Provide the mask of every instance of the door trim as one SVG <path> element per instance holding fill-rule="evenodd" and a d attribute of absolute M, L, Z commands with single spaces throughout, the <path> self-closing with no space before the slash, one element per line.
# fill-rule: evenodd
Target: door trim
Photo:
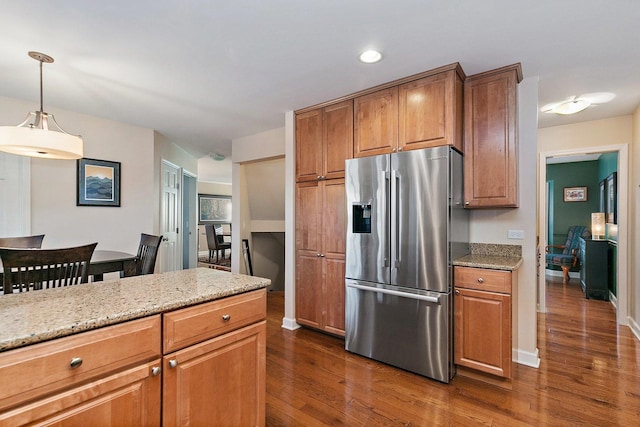
<path fill-rule="evenodd" d="M 628 144 L 613 145 L 554 151 L 539 152 L 538 169 L 539 181 L 538 185 L 539 195 L 538 227 L 540 239 L 539 243 L 540 261 L 538 267 L 538 311 L 544 313 L 546 309 L 545 263 L 543 259 L 544 249 L 548 243 L 547 232 L 546 234 L 548 220 L 547 215 L 548 204 L 546 162 L 547 157 L 614 152 L 618 152 L 618 226 L 620 231 L 618 235 L 617 278 L 617 308 L 616 313 L 618 325 L 629 325 L 628 267 L 629 231 L 628 211 L 629 187 L 629 149 Z"/>

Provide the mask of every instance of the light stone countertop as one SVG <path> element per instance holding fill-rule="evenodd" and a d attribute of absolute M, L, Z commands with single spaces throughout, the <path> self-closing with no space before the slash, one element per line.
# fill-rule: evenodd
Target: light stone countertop
<path fill-rule="evenodd" d="M 471 254 L 453 261 L 453 266 L 459 266 L 490 269 L 514 271 L 519 268 L 523 261 L 521 257 L 498 256 L 492 255 L 477 255 Z"/>
<path fill-rule="evenodd" d="M 119 323 L 267 287 L 270 283 L 269 279 L 236 274 L 207 268 L 199 268 L 106 281 L 60 288 L 5 295 L 0 295 L 0 318 L 3 324 L 0 330 L 0 352 L 101 327 Z"/>
<path fill-rule="evenodd" d="M 521 265 L 523 261 L 521 255 L 521 246 L 517 245 L 491 244 L 477 243 L 470 243 L 470 248 L 471 254 L 452 261 L 454 266 L 458 266 L 504 270 L 513 271 L 518 269 Z"/>

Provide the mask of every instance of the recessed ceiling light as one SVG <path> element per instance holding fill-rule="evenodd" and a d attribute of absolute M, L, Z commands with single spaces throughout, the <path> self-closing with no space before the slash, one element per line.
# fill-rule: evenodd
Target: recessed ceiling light
<path fill-rule="evenodd" d="M 359 60 L 364 63 L 374 63 L 378 62 L 382 59 L 382 55 L 379 51 L 371 49 L 372 50 L 367 50 L 363 52 L 359 55 Z"/>

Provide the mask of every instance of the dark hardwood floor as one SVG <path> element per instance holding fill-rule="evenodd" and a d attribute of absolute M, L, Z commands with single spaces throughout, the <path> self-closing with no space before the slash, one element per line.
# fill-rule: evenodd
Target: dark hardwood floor
<path fill-rule="evenodd" d="M 538 315 L 538 344 L 541 360 L 539 370 L 514 363 L 514 378 L 505 388 L 458 374 L 448 386 L 344 351 L 344 340 L 307 329 L 289 331 L 281 328 L 283 313 L 283 293 L 268 293 L 266 426 L 318 426 L 322 425 L 373 426 L 491 425 L 496 426 L 541 425 L 604 425 L 640 426 L 640 344 L 627 327 L 617 327 L 615 320 L 615 310 L 609 302 L 585 299 L 575 278 L 563 287 L 561 280 L 547 281 L 548 313 Z"/>

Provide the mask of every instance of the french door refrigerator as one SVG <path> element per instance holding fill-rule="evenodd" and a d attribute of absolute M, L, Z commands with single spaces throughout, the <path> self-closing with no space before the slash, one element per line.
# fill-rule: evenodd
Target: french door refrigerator
<path fill-rule="evenodd" d="M 355 159 L 346 161 L 345 179 L 348 214 L 346 260 L 345 348 L 349 351 L 447 383 L 454 376 L 452 322 L 453 309 L 451 260 L 469 253 L 468 212 L 464 210 L 463 195 L 462 155 L 450 147 L 437 147 Z"/>

